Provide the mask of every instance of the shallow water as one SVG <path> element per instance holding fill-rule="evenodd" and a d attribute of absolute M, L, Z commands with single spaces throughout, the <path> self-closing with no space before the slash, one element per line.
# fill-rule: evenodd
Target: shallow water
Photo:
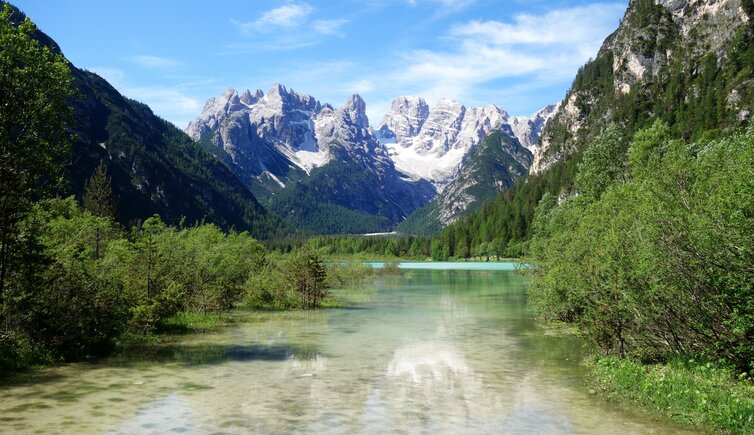
<path fill-rule="evenodd" d="M 138 352 L 130 352 L 93 364 L 79 364 L 42 371 L 16 379 L 14 385 L 0 387 L 0 431 L 27 433 L 244 433 L 248 432 L 409 433 L 618 433 L 622 434 L 679 433 L 679 428 L 624 407 L 603 403 L 584 388 L 578 361 L 584 354 L 581 341 L 555 336 L 536 324 L 525 306 L 526 279 L 511 271 L 435 270 L 405 270 L 401 276 L 379 277 L 374 284 L 339 290 L 338 295 L 352 304 L 351 308 L 311 312 L 246 314 L 249 322 L 209 333 L 178 336 L 169 343 Z"/>
<path fill-rule="evenodd" d="M 467 270 L 490 271 L 508 271 L 519 270 L 527 267 L 525 264 L 507 262 L 430 262 L 414 261 L 398 262 L 399 269 L 426 270 Z M 375 268 L 383 268 L 387 262 L 374 261 L 364 263 Z"/>

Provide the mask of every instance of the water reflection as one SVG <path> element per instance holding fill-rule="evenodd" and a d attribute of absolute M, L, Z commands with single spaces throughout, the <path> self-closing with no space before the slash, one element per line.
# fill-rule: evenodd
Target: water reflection
<path fill-rule="evenodd" d="M 600 403 L 583 390 L 577 361 L 581 351 L 577 340 L 545 336 L 525 307 L 526 280 L 514 273 L 467 271 L 420 271 L 378 278 L 373 286 L 342 290 L 341 294 L 363 309 L 324 310 L 313 313 L 255 313 L 247 323 L 207 334 L 177 336 L 168 344 L 123 354 L 97 364 L 82 364 L 44 371 L 15 384 L 2 387 L 0 414 L 4 430 L 17 432 L 140 433 L 185 432 L 189 433 L 310 432 L 345 433 L 363 432 L 584 433 L 667 433 L 678 429 L 629 410 Z"/>

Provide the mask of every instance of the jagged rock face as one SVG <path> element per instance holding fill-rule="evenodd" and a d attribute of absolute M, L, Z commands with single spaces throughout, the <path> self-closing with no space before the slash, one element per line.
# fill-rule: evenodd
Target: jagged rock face
<path fill-rule="evenodd" d="M 280 168 L 270 167 L 268 163 L 272 161 L 288 160 L 291 165 L 305 172 L 328 163 L 334 156 L 330 149 L 332 143 L 349 145 L 338 150 L 357 155 L 372 153 L 377 156 L 387 156 L 386 152 L 369 132 L 369 124 L 363 99 L 359 95 L 350 96 L 342 107 L 335 109 L 328 104 L 323 105 L 311 96 L 299 94 L 280 85 L 275 85 L 265 94 L 259 90 L 252 94 L 248 89 L 240 97 L 235 89 L 230 88 L 221 96 L 209 100 L 198 118 L 190 123 L 186 130 L 189 135 L 196 140 L 201 140 L 208 136 L 211 143 L 224 151 L 233 163 L 241 167 L 247 176 L 260 177 L 264 172 L 279 179 L 282 185 L 288 174 Z"/>
<path fill-rule="evenodd" d="M 384 117 L 379 132 L 381 137 L 392 138 L 399 142 L 405 139 L 417 136 L 422 126 L 429 116 L 429 106 L 423 98 L 419 97 L 404 97 L 396 97 L 392 102 L 390 111 Z"/>
<path fill-rule="evenodd" d="M 286 190 L 299 191 L 298 183 L 305 183 L 307 198 L 351 210 L 340 214 L 351 216 L 355 213 L 375 214 L 394 224 L 431 199 L 435 192 L 431 185 L 419 180 L 410 180 L 396 170 L 387 150 L 376 138 L 370 127 L 364 100 L 358 95 L 350 96 L 339 109 L 320 102 L 308 95 L 299 94 L 280 85 L 275 85 L 266 93 L 245 91 L 239 96 L 237 91 L 231 88 L 218 97 L 209 100 L 201 114 L 187 126 L 186 132 L 212 149 L 250 188 L 256 195 L 271 203 L 272 207 L 283 214 L 295 209 L 297 223 L 326 220 L 324 216 L 308 216 L 302 207 L 290 205 L 298 199 L 292 194 L 282 194 L 281 199 L 272 197 Z M 369 197 L 358 200 L 343 190 L 344 185 Z M 376 231 L 387 228 L 369 228 Z"/>
<path fill-rule="evenodd" d="M 516 117 L 512 119 L 511 127 L 515 135 L 524 147 L 533 152 L 543 129 L 546 124 L 558 111 L 560 107 L 560 103 L 549 105 L 531 115 L 530 117 Z"/>
<path fill-rule="evenodd" d="M 242 107 L 241 101 L 235 89 L 229 87 L 221 96 L 210 98 L 206 103 L 199 118 L 190 122 L 185 131 L 193 140 L 197 141 L 216 128 L 231 114 Z M 248 95 L 248 99 L 251 100 L 251 93 L 247 91 L 244 96 Z"/>
<path fill-rule="evenodd" d="M 672 67 L 674 61 L 682 65 L 691 65 L 711 53 L 717 58 L 718 65 L 724 63 L 730 43 L 743 24 L 749 22 L 750 18 L 744 10 L 741 0 L 657 0 L 650 2 L 639 0 L 631 0 L 620 26 L 604 43 L 595 61 L 610 60 L 615 95 L 627 95 L 636 87 L 643 88 L 645 84 L 658 80 L 663 80 L 662 72 Z M 561 109 L 542 133 L 539 144 L 535 148 L 531 173 L 540 173 L 573 152 L 597 130 L 607 124 L 612 116 L 612 108 L 597 113 L 592 110 L 605 95 L 596 95 L 587 87 L 573 87 L 561 104 Z M 751 111 L 749 107 L 739 107 L 739 121 L 749 117 Z M 737 89 L 733 89 L 728 99 L 729 104 L 736 105 Z M 593 127 L 584 132 L 587 123 Z"/>
<path fill-rule="evenodd" d="M 483 176 L 473 166 L 463 173 L 464 163 L 489 133 L 499 130 L 511 147 L 524 149 L 518 137 L 531 142 L 554 110 L 548 107 L 528 118 L 517 118 L 519 137 L 514 133 L 511 117 L 499 107 L 492 105 L 468 108 L 453 100 L 442 99 L 431 109 L 421 97 L 397 97 L 376 133 L 370 128 L 364 100 L 358 95 L 351 96 L 337 109 L 328 104 L 322 104 L 309 95 L 302 95 L 276 84 L 268 93 L 245 91 L 239 95 L 233 88 L 208 101 L 201 115 L 188 126 L 187 131 L 193 138 L 216 150 L 216 154 L 260 197 L 269 200 L 272 208 L 282 214 L 296 213 L 296 223 L 306 222 L 306 209 L 284 192 L 295 188 L 299 197 L 315 195 L 338 206 L 381 216 L 396 224 L 435 196 L 436 192 L 463 176 L 447 201 L 441 201 L 443 225 L 455 218 L 470 204 L 476 203 L 475 192 L 496 192 L 512 183 L 531 163 L 531 155 L 508 149 L 482 153 L 476 160 L 497 161 L 501 159 L 511 164 L 494 166 L 494 170 L 485 170 Z M 483 185 L 484 189 L 468 189 L 470 183 Z M 483 168 L 493 167 L 483 162 Z M 295 186 L 301 182 L 308 187 Z"/>
<path fill-rule="evenodd" d="M 655 0 L 656 5 L 666 8 L 658 20 L 648 21 L 643 17 L 637 0 L 632 0 L 619 29 L 606 40 L 598 56 L 612 54 L 615 88 L 617 92 L 628 93 L 633 84 L 656 77 L 664 66 L 668 66 L 676 51 L 691 50 L 686 54 L 692 57 L 700 57 L 708 53 L 714 53 L 719 59 L 725 55 L 726 45 L 734 36 L 740 25 L 750 20 L 744 11 L 740 0 Z"/>
<path fill-rule="evenodd" d="M 454 100 L 442 99 L 430 109 L 421 97 L 398 97 L 392 103 L 391 110 L 384 118 L 377 132 L 378 138 L 386 145 L 397 168 L 416 179 L 424 179 L 432 182 L 439 191 L 457 176 L 464 158 L 489 132 L 507 125 L 509 118 L 508 114 L 497 106 L 491 105 L 476 107 L 468 109 Z"/>

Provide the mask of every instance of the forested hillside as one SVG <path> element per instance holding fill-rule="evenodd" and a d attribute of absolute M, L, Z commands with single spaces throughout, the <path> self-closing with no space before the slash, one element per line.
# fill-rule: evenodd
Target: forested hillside
<path fill-rule="evenodd" d="M 62 189 L 82 197 L 85 183 L 98 165 L 103 161 L 112 178 L 117 207 L 116 215 L 122 224 L 128 225 L 140 222 L 156 214 L 170 224 L 186 223 L 191 224 L 204 221 L 214 223 L 225 229 L 248 230 L 257 237 L 270 238 L 286 231 L 279 220 L 264 209 L 253 196 L 221 162 L 193 141 L 182 131 L 154 114 L 149 107 L 123 96 L 106 81 L 94 73 L 82 70 L 68 63 L 71 71 L 73 92 L 67 100 L 73 109 L 72 129 L 74 136 L 70 161 L 66 166 L 67 183 Z M 54 53 L 63 54 L 57 44 L 40 30 L 35 30 L 34 37 Z M 9 20 L 16 26 L 24 20 L 25 15 L 13 6 Z"/>
<path fill-rule="evenodd" d="M 447 227 L 441 235 L 436 258 L 466 256 L 482 247 L 509 255 L 521 255 L 522 245 L 531 235 L 534 210 L 544 194 L 549 193 L 560 200 L 575 193 L 574 180 L 585 147 L 612 124 L 629 140 L 636 131 L 651 125 L 659 118 L 667 125 L 670 136 L 689 143 L 709 141 L 741 130 L 746 126 L 754 104 L 754 43 L 751 17 L 754 10 L 751 1 L 718 1 L 712 10 L 695 1 L 656 3 L 650 0 L 633 0 L 618 30 L 606 40 L 597 57 L 579 71 L 558 113 L 547 125 L 540 140 L 540 152 L 536 153 L 531 175 L 478 211 Z"/>

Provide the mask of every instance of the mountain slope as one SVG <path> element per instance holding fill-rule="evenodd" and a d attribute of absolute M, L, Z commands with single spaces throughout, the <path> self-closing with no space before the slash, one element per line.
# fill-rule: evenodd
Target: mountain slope
<path fill-rule="evenodd" d="M 215 153 L 256 194 L 287 220 L 314 233 L 341 233 L 385 231 L 392 228 L 435 195 L 435 190 L 426 180 L 410 179 L 396 169 L 385 148 L 372 133 L 365 111 L 366 105 L 359 95 L 353 95 L 339 108 L 320 103 L 311 96 L 299 94 L 280 85 L 276 85 L 266 93 L 245 91 L 240 95 L 232 88 L 221 96 L 208 101 L 199 117 L 190 123 L 185 131 Z"/>
<path fill-rule="evenodd" d="M 650 0 L 632 0 L 619 28 L 606 39 L 596 58 L 581 69 L 562 104 L 563 108 L 544 131 L 531 172 L 538 173 L 577 151 L 608 124 L 617 123 L 628 132 L 635 131 L 648 123 L 651 118 L 660 118 L 671 126 L 675 136 L 688 140 L 697 140 L 705 134 L 713 136 L 742 126 L 750 116 L 754 94 L 751 65 L 752 57 L 751 0 L 661 0 L 656 3 Z"/>
<path fill-rule="evenodd" d="M 477 209 L 483 204 L 493 199 L 500 191 L 511 187 L 520 178 L 527 174 L 532 161 L 532 153 L 521 145 L 518 139 L 508 130 L 495 130 L 485 137 L 480 144 L 473 148 L 466 157 L 457 177 L 432 201 L 409 217 L 399 226 L 398 231 L 410 234 L 424 235 L 437 234 L 445 226 L 454 221 L 464 213 L 471 212 Z"/>
<path fill-rule="evenodd" d="M 440 99 L 431 110 L 422 97 L 397 97 L 392 102 L 391 109 L 384 117 L 376 133 L 378 138 L 390 150 L 390 155 L 398 169 L 416 179 L 424 179 L 430 182 L 440 191 L 457 176 L 465 158 L 474 147 L 490 132 L 508 125 L 510 118 L 506 112 L 494 105 L 467 108 L 454 100 Z"/>
<path fill-rule="evenodd" d="M 464 213 L 477 208 L 483 203 L 493 198 L 501 190 L 511 187 L 517 178 L 526 174 L 531 163 L 531 154 L 522 144 L 532 148 L 544 125 L 558 110 L 558 105 L 550 105 L 529 117 L 511 117 L 503 110 L 493 105 L 468 108 L 452 100 L 441 100 L 431 109 L 421 97 L 397 97 L 393 102 L 376 134 L 389 150 L 398 168 L 415 178 L 429 180 L 438 190 L 438 196 L 426 206 L 416 212 L 400 225 L 398 231 L 413 234 L 434 234 Z M 485 143 L 487 136 L 492 139 Z"/>
<path fill-rule="evenodd" d="M 754 42 L 752 24 L 754 2 L 734 0 L 663 0 L 656 3 L 650 0 L 632 0 L 618 29 L 606 39 L 597 57 L 580 70 L 559 111 L 545 127 L 534 155 L 532 175 L 475 213 L 449 226 L 442 234 L 440 245 L 446 245 L 442 251 L 454 256 L 457 240 L 469 241 L 459 252 L 469 253 L 469 248 L 490 242 L 503 254 L 514 255 L 521 252 L 521 242 L 527 238 L 536 205 L 546 191 L 559 198 L 573 193 L 573 181 L 583 151 L 593 138 L 610 125 L 618 125 L 626 138 L 660 118 L 668 124 L 674 137 L 689 141 L 703 141 L 743 128 L 747 123 L 754 108 Z"/>
<path fill-rule="evenodd" d="M 261 238 L 271 237 L 283 229 L 279 220 L 267 212 L 225 166 L 176 127 L 154 115 L 147 106 L 124 97 L 105 80 L 93 73 L 71 66 L 75 89 L 79 95 L 71 103 L 75 113 L 73 132 L 75 136 L 69 173 L 70 187 L 77 196 L 82 197 L 85 183 L 100 161 L 104 161 L 112 178 L 113 191 L 118 204 L 117 217 L 123 224 L 130 225 L 158 213 L 166 222 L 177 224 L 183 219 L 189 224 L 205 220 L 227 229 L 249 230 L 255 236 Z M 60 52 L 58 45 L 47 35 L 39 30 L 35 38 L 53 51 Z M 26 17 L 16 9 L 12 19 L 19 22 Z"/>

